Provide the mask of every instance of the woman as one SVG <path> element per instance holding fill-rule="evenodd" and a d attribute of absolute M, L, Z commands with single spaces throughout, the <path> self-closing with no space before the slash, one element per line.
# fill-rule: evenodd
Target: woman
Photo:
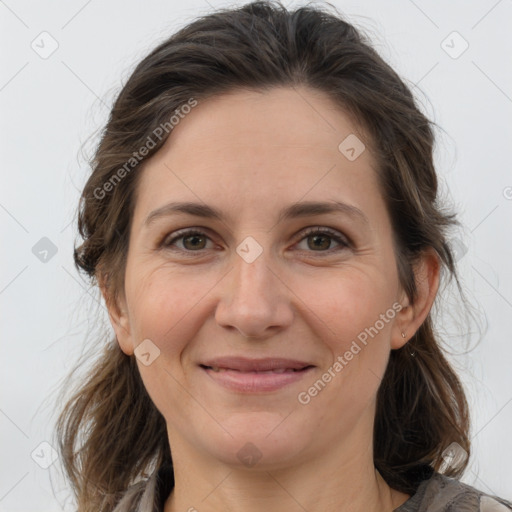
<path fill-rule="evenodd" d="M 197 20 L 164 42 L 138 65 L 115 102 L 82 197 L 78 226 L 84 242 L 75 250 L 75 263 L 100 285 L 116 336 L 62 412 L 58 425 L 61 454 L 81 511 L 318 511 L 447 511 L 512 510 L 512 505 L 459 482 L 470 452 L 468 407 L 461 384 L 439 348 L 431 311 L 442 278 L 458 279 L 445 232 L 456 220 L 438 205 L 431 125 L 415 104 L 409 89 L 348 22 L 324 10 L 307 7 L 290 12 L 279 4 L 256 2 L 237 9 L 221 11 Z"/>

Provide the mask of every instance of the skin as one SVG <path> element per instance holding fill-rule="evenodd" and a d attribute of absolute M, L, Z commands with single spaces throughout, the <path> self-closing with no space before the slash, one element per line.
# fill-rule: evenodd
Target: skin
<path fill-rule="evenodd" d="M 161 353 L 148 367 L 137 360 L 146 390 L 166 420 L 177 484 L 165 504 L 165 512 L 192 510 L 221 511 L 391 511 L 409 498 L 388 486 L 373 465 L 372 438 L 376 396 L 391 350 L 399 348 L 414 334 L 428 314 L 438 288 L 439 263 L 428 251 L 415 269 L 419 297 L 412 305 L 399 284 L 389 216 L 377 183 L 377 167 L 363 131 L 322 92 L 301 88 L 274 88 L 267 91 L 238 90 L 202 101 L 178 124 L 162 149 L 145 163 L 138 188 L 127 259 L 124 290 L 115 305 L 102 286 L 120 348 L 128 355 L 144 340 L 150 339 Z M 257 358 L 277 356 L 304 360 L 316 366 L 310 376 L 276 391 L 247 395 L 220 387 L 197 365 L 206 358 L 227 355 Z M 306 406 L 296 398 L 326 372 L 339 355 L 343 355 L 362 331 L 374 324 L 394 303 L 403 307 Z M 299 201 L 340 201 L 359 208 L 368 221 L 343 213 L 332 213 L 278 221 L 279 210 Z M 173 201 L 190 201 L 217 207 L 226 216 L 222 221 L 183 213 L 155 218 L 148 226 L 144 223 L 151 212 Z M 356 134 L 368 148 L 355 160 L 350 162 L 337 147 L 350 134 Z M 235 250 L 247 236 L 252 236 L 264 251 L 251 263 L 246 262 Z M 350 241 L 348 247 L 325 235 L 317 242 L 303 233 L 309 227 L 331 228 Z M 184 227 L 203 230 L 207 238 L 182 238 L 165 248 L 159 244 Z M 262 456 L 252 468 L 242 464 L 236 453 L 250 441 Z"/>

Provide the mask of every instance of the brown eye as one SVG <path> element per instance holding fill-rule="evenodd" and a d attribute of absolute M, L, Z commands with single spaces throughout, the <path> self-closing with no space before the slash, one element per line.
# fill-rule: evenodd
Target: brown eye
<path fill-rule="evenodd" d="M 308 241 L 308 247 L 313 250 L 324 249 L 329 249 L 331 244 L 330 236 L 320 235 L 310 235 L 307 237 Z"/>
<path fill-rule="evenodd" d="M 299 244 L 299 245 L 305 240 L 307 241 L 306 248 L 298 248 L 301 250 L 305 250 L 309 252 L 330 252 L 339 251 L 350 247 L 350 243 L 342 234 L 328 228 L 313 228 L 305 233 Z M 339 247 L 332 247 L 333 243 L 338 245 Z"/>
<path fill-rule="evenodd" d="M 187 252 L 198 252 L 208 248 L 207 244 L 210 239 L 205 233 L 195 230 L 188 230 L 176 233 L 173 237 L 165 239 L 162 244 L 162 247 L 168 248 L 172 250 L 179 250 Z"/>
<path fill-rule="evenodd" d="M 193 234 L 195 235 L 190 235 L 182 237 L 183 241 L 183 245 L 186 249 L 191 250 L 201 249 L 205 248 L 206 240 L 207 237 L 197 234 Z"/>

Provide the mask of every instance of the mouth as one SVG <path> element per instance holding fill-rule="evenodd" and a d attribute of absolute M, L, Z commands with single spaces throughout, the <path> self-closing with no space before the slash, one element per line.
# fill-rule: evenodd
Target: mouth
<path fill-rule="evenodd" d="M 199 365 L 202 370 L 216 383 L 232 391 L 248 393 L 253 393 L 274 391 L 298 381 L 313 370 L 315 366 L 306 362 L 279 358 L 273 358 L 253 360 L 244 358 L 218 358 Z"/>
<path fill-rule="evenodd" d="M 308 368 L 312 367 L 311 365 L 303 368 L 298 369 L 288 368 L 278 368 L 270 370 L 258 370 L 246 371 L 238 369 L 200 365 L 203 369 L 211 370 L 216 373 L 226 371 L 234 371 L 242 373 L 268 374 L 274 373 L 279 374 L 289 372 L 300 372 Z"/>

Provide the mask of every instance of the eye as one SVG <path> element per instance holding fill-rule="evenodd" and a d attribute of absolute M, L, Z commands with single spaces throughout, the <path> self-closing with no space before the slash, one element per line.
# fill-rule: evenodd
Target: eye
<path fill-rule="evenodd" d="M 308 250 L 315 252 L 328 252 L 346 249 L 350 247 L 350 241 L 340 233 L 329 228 L 314 227 L 306 231 L 303 236 L 298 245 L 304 241 L 306 241 L 307 249 L 299 249 L 302 250 Z M 333 249 L 331 247 L 333 241 L 337 243 L 340 247 Z"/>
<path fill-rule="evenodd" d="M 164 247 L 173 249 L 177 242 L 179 242 L 177 249 L 182 251 L 195 252 L 209 248 L 205 246 L 209 240 L 211 242 L 209 237 L 202 231 L 189 229 L 176 232 L 171 238 L 167 238 L 163 240 L 162 245 Z"/>
<path fill-rule="evenodd" d="M 302 233 L 302 237 L 297 245 L 306 241 L 306 248 L 298 248 L 302 250 L 309 252 L 330 252 L 342 250 L 350 247 L 351 245 L 347 238 L 340 233 L 329 228 L 314 227 L 309 229 Z M 210 245 L 208 248 L 208 242 L 213 243 L 209 236 L 204 232 L 197 229 L 184 229 L 173 234 L 173 236 L 165 238 L 162 242 L 161 246 L 168 249 L 191 253 L 214 248 Z M 333 241 L 341 247 L 336 248 L 332 248 Z"/>

